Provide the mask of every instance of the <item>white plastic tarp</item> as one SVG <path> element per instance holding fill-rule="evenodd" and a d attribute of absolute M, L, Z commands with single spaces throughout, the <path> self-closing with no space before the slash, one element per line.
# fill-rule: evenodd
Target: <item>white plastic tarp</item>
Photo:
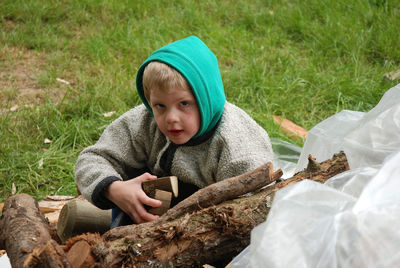
<path fill-rule="evenodd" d="M 319 161 L 327 160 L 340 150 L 344 150 L 348 158 L 350 170 L 334 177 L 322 184 L 307 180 L 285 188 L 276 193 L 267 221 L 256 227 L 252 232 L 250 245 L 232 261 L 232 267 L 396 267 L 400 262 L 400 105 L 400 84 L 387 92 L 376 107 L 367 113 L 343 111 L 327 119 L 316 126 L 309 132 L 297 166 L 299 170 L 304 168 L 308 154 L 312 154 Z"/>
<path fill-rule="evenodd" d="M 302 151 L 296 170 L 301 170 L 306 167 L 308 154 L 311 154 L 320 162 L 330 158 L 340 150 L 344 150 L 347 156 L 349 162 L 350 168 L 354 168 L 382 164 L 383 159 L 388 155 L 400 149 L 400 84 L 386 92 L 378 104 L 370 111 L 366 113 L 345 110 L 323 121 L 310 130 Z"/>

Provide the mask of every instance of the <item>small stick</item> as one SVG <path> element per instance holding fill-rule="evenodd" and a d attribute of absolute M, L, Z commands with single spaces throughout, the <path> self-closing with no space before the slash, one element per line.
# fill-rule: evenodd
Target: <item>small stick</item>
<path fill-rule="evenodd" d="M 199 190 L 172 208 L 158 220 L 163 221 L 168 221 L 176 218 L 186 213 L 195 211 L 201 208 L 205 208 L 212 205 L 216 205 L 224 201 L 229 200 L 244 194 L 255 191 L 273 182 L 282 176 L 282 170 L 280 169 L 273 173 L 273 164 L 270 162 L 254 170 L 238 176 L 226 179 L 210 185 Z"/>

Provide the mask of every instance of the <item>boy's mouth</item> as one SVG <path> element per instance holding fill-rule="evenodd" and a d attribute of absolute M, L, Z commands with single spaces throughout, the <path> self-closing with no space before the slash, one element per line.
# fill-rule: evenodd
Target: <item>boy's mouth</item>
<path fill-rule="evenodd" d="M 169 130 L 169 132 L 172 136 L 176 137 L 181 135 L 181 133 L 182 135 L 184 131 L 182 130 Z"/>

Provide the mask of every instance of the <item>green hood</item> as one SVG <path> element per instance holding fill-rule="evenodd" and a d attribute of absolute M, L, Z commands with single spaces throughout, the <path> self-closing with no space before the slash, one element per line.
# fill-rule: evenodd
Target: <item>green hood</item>
<path fill-rule="evenodd" d="M 143 87 L 143 73 L 147 64 L 152 61 L 160 61 L 173 67 L 183 75 L 191 86 L 194 95 L 197 100 L 201 117 L 201 124 L 199 132 L 193 137 L 196 138 L 210 131 L 217 123 L 221 117 L 226 99 L 216 56 L 211 51 L 198 37 L 191 36 L 167 45 L 152 53 L 139 68 L 136 79 L 136 83 L 139 96 L 149 111 L 152 113 L 152 110 L 145 97 Z"/>

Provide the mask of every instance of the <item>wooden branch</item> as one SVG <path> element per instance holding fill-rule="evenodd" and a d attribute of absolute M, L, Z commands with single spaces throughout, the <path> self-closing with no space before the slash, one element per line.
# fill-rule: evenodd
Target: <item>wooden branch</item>
<path fill-rule="evenodd" d="M 343 152 L 326 161 L 318 164 L 310 155 L 308 168 L 296 174 L 291 179 L 277 181 L 249 196 L 245 196 L 224 202 L 224 200 L 233 198 L 237 195 L 242 195 L 241 187 L 246 188 L 245 192 L 249 190 L 248 186 L 252 181 L 263 180 L 267 184 L 279 177 L 279 172 L 272 172 L 272 165 L 267 164 L 252 172 L 217 183 L 212 187 L 207 187 L 185 200 L 178 211 L 172 210 L 157 220 L 152 222 L 115 228 L 101 236 L 90 234 L 81 235 L 68 240 L 64 249 L 70 261 L 74 263 L 74 267 L 87 267 L 92 265 L 104 267 L 199 267 L 205 263 L 213 263 L 219 261 L 229 261 L 249 244 L 251 230 L 266 219 L 276 191 L 282 188 L 305 179 L 323 182 L 335 175 L 348 169 L 348 164 Z M 25 246 L 17 241 L 14 246 L 3 241 L 14 241 L 12 236 L 6 235 L 10 228 L 5 231 L 4 225 L 11 226 L 5 223 L 3 217 L 9 217 L 6 209 L 0 221 L 0 245 L 5 245 L 7 252 L 13 261 L 16 257 L 15 253 Z M 61 266 L 50 266 L 41 258 L 50 259 L 42 254 L 36 254 L 34 259 L 43 264 L 41 267 L 63 267 Z M 218 193 L 220 189 L 224 198 L 219 197 Z M 25 231 L 33 233 L 27 225 Z M 56 255 L 60 253 L 56 251 L 51 253 Z M 69 267 L 67 261 L 64 267 Z M 213 198 L 217 199 L 214 204 Z"/>
<path fill-rule="evenodd" d="M 12 266 L 13 267 L 69 267 L 69 264 L 61 247 L 51 238 L 48 227 L 48 223 L 40 212 L 37 202 L 30 196 L 26 194 L 17 194 L 7 199 L 3 209 L 3 214 L 0 220 L 0 249 L 6 249 Z M 46 266 L 46 262 L 50 266 Z"/>
<path fill-rule="evenodd" d="M 199 190 L 186 199 L 179 203 L 165 214 L 160 220 L 165 222 L 174 219 L 187 213 L 191 212 L 214 205 L 216 205 L 224 201 L 233 199 L 234 198 L 259 189 L 273 182 L 282 176 L 283 174 L 281 169 L 273 173 L 273 164 L 270 162 L 254 170 L 238 176 L 217 182 Z"/>

